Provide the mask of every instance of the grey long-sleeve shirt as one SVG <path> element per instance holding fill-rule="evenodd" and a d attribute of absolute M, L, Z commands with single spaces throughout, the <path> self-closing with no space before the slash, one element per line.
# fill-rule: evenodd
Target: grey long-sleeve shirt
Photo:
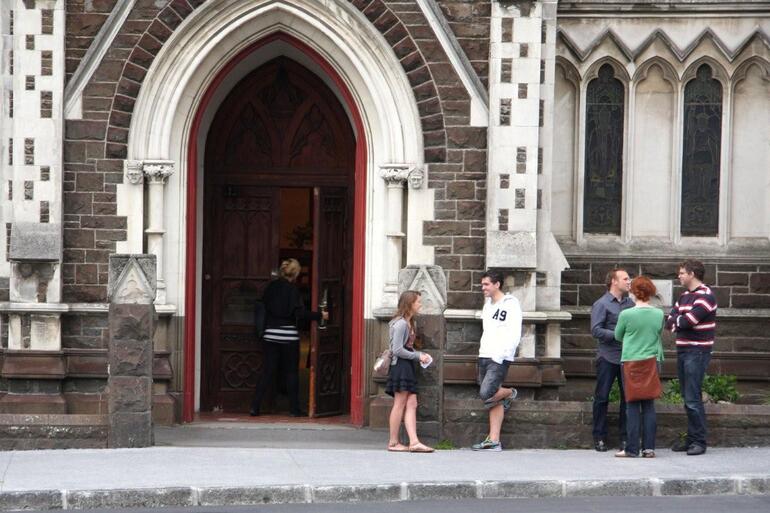
<path fill-rule="evenodd" d="M 408 322 L 402 318 L 392 319 L 389 325 L 389 337 L 390 341 L 389 345 L 391 353 L 393 357 L 392 364 L 394 364 L 397 358 L 412 360 L 419 360 L 421 353 L 417 351 L 410 350 L 405 347 L 410 335 L 410 330 Z"/>
<path fill-rule="evenodd" d="M 597 357 L 602 358 L 611 363 L 620 364 L 622 348 L 621 342 L 615 339 L 614 331 L 621 311 L 634 306 L 634 302 L 628 297 L 623 297 L 620 301 L 607 291 L 606 293 L 593 304 L 591 312 L 591 331 L 592 335 L 598 342 L 597 353 Z"/>

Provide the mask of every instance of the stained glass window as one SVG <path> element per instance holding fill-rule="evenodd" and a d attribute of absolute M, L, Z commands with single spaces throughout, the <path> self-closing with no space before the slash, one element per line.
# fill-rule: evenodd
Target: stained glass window
<path fill-rule="evenodd" d="M 615 71 L 611 65 L 605 63 L 599 70 L 598 76 L 588 84 L 586 102 L 584 209 L 583 231 L 587 233 L 601 233 L 620 234 L 621 220 L 624 112 L 624 84 L 615 77 Z"/>
<path fill-rule="evenodd" d="M 722 86 L 714 77 L 710 65 L 704 64 L 697 69 L 696 77 L 686 84 L 684 98 L 684 130 L 682 180 L 681 233 L 686 236 L 716 236 L 718 231 L 719 209 L 719 183 L 721 148 Z"/>

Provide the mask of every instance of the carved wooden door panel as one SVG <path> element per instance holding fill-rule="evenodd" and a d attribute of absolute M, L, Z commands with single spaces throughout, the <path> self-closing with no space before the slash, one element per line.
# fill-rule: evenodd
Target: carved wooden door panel
<path fill-rule="evenodd" d="M 311 399 L 310 412 L 312 417 L 339 414 L 346 410 L 349 383 L 349 363 L 345 348 L 349 346 L 350 327 L 348 311 L 351 292 L 346 273 L 350 269 L 349 254 L 351 240 L 350 221 L 347 216 L 350 211 L 348 189 L 327 187 L 322 188 L 316 187 L 314 193 L 314 205 L 315 247 L 314 264 L 315 290 L 320 303 L 325 302 L 329 313 L 329 319 L 325 327 L 317 325 L 311 337 Z"/>
<path fill-rule="evenodd" d="M 262 367 L 262 347 L 256 336 L 254 321 L 254 304 L 271 278 L 271 272 L 278 260 L 279 211 L 278 204 L 278 189 L 227 184 L 212 184 L 207 191 L 207 224 L 203 274 L 203 291 L 202 346 L 207 364 L 203 369 L 202 410 L 247 411 Z"/>
<path fill-rule="evenodd" d="M 314 307 L 326 287 L 333 318 L 327 329 L 313 333 L 311 413 L 322 416 L 347 411 L 349 355 L 341 348 L 349 343 L 350 319 L 347 311 L 349 288 L 343 271 L 350 268 L 352 245 L 349 217 L 352 209 L 348 192 L 352 190 L 356 140 L 347 115 L 333 91 L 317 76 L 293 60 L 280 56 L 248 74 L 228 94 L 213 117 L 206 144 L 204 182 L 204 275 L 202 295 L 202 354 L 201 409 L 208 412 L 215 408 L 247 412 L 261 364 L 261 347 L 255 343 L 251 307 L 280 261 L 280 188 L 291 187 L 315 188 L 314 247 Z"/>

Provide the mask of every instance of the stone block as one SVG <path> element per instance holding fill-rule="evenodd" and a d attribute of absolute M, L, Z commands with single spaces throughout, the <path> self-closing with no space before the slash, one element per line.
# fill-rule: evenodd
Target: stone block
<path fill-rule="evenodd" d="M 770 273 L 755 273 L 751 275 L 750 282 L 750 289 L 752 293 L 761 294 L 770 294 Z"/>
<path fill-rule="evenodd" d="M 447 199 L 452 200 L 471 200 L 475 199 L 476 193 L 476 184 L 472 181 L 455 181 L 447 184 Z"/>
<path fill-rule="evenodd" d="M 334 486 L 315 486 L 312 490 L 312 503 L 339 503 L 362 502 L 388 502 L 401 500 L 401 484 L 384 484 L 382 485 L 356 485 Z"/>
<path fill-rule="evenodd" d="M 117 339 L 110 340 L 109 353 L 109 357 L 110 373 L 115 376 L 152 376 L 153 353 L 152 346 L 148 338 L 144 341 Z"/>
<path fill-rule="evenodd" d="M 425 350 L 438 350 L 443 349 L 446 329 L 446 322 L 444 317 L 439 315 L 421 315 L 417 317 L 417 330 L 422 346 L 421 348 Z"/>
<path fill-rule="evenodd" d="M 707 478 L 705 479 L 665 479 L 661 485 L 661 495 L 689 496 L 702 495 L 712 495 L 735 494 L 737 486 L 737 479 L 733 478 Z"/>
<path fill-rule="evenodd" d="M 17 222 L 12 224 L 10 247 L 8 255 L 9 260 L 23 262 L 60 262 L 62 253 L 62 239 L 61 224 Z"/>
<path fill-rule="evenodd" d="M 749 283 L 749 276 L 747 273 L 731 272 L 723 272 L 720 270 L 717 276 L 717 284 L 720 286 L 747 286 Z"/>
<path fill-rule="evenodd" d="M 741 482 L 741 489 L 739 493 L 749 495 L 766 495 L 770 494 L 770 478 L 766 477 L 757 477 L 753 478 L 744 478 Z"/>
<path fill-rule="evenodd" d="M 117 340 L 145 341 L 152 338 L 154 326 L 154 307 L 150 304 L 110 304 L 109 321 L 110 339 Z"/>
<path fill-rule="evenodd" d="M 78 490 L 66 492 L 68 509 L 134 508 L 188 507 L 195 505 L 192 488 L 185 487 L 177 488 L 156 488 L 116 490 Z"/>
<path fill-rule="evenodd" d="M 151 413 L 149 411 L 141 413 L 126 412 L 114 413 L 110 415 L 109 425 L 108 444 L 109 448 L 129 448 L 148 447 L 153 444 L 153 437 Z"/>
<path fill-rule="evenodd" d="M 477 498 L 477 486 L 475 482 L 458 482 L 454 483 L 408 483 L 408 496 L 410 500 L 447 500 L 470 499 Z"/>
<path fill-rule="evenodd" d="M 109 397 L 109 410 L 110 414 L 130 413 L 142 413 L 151 411 L 152 399 L 152 379 L 149 377 L 125 376 L 110 376 L 108 381 Z"/>
<path fill-rule="evenodd" d="M 242 487 L 205 488 L 199 491 L 199 506 L 229 506 L 288 503 L 304 503 L 309 502 L 310 490 L 304 485 L 278 485 L 270 486 Z"/>
<path fill-rule="evenodd" d="M 399 294 L 406 290 L 416 290 L 421 292 L 422 300 L 422 308 L 421 312 L 425 314 L 441 314 L 446 307 L 447 301 L 447 288 L 446 277 L 441 267 L 435 266 L 408 266 L 399 272 Z"/>
<path fill-rule="evenodd" d="M 607 289 L 604 285 L 579 285 L 578 296 L 579 305 L 584 306 L 590 306 L 605 293 Z"/>
<path fill-rule="evenodd" d="M 537 264 L 537 252 L 535 232 L 528 232 L 488 231 L 486 243 L 487 253 L 487 266 L 491 268 L 534 268 Z"/>
<path fill-rule="evenodd" d="M 654 495 L 654 487 L 652 481 L 643 479 L 636 479 L 634 480 L 583 480 L 567 481 L 565 484 L 565 496 L 650 496 Z"/>
<path fill-rule="evenodd" d="M 481 498 L 544 498 L 561 497 L 563 487 L 561 482 L 557 481 L 504 481 L 502 482 L 484 482 L 482 485 Z"/>
<path fill-rule="evenodd" d="M 151 304 L 155 297 L 156 289 L 156 255 L 136 255 L 114 254 L 109 257 L 109 271 L 108 296 L 111 302 L 118 303 L 128 303 Z"/>
<path fill-rule="evenodd" d="M 750 294 L 733 294 L 731 297 L 731 301 L 730 305 L 734 308 L 770 308 L 770 295 Z M 727 302 L 719 299 L 718 294 L 717 296 L 718 304 L 727 306 Z"/>
<path fill-rule="evenodd" d="M 8 491 L 0 492 L 0 510 L 4 511 L 23 510 L 51 510 L 63 508 L 62 499 L 62 493 L 58 490 L 42 490 L 40 491 Z"/>

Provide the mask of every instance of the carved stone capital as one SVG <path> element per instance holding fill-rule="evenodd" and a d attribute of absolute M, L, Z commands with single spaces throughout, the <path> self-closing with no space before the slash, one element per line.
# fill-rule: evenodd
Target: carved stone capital
<path fill-rule="evenodd" d="M 402 185 L 406 182 L 413 167 L 411 164 L 386 164 L 379 167 L 381 176 L 389 186 L 397 186 Z"/>
<path fill-rule="evenodd" d="M 425 180 L 425 172 L 423 168 L 419 167 L 415 167 L 408 173 L 408 180 L 409 184 L 412 189 L 421 189 Z"/>
<path fill-rule="evenodd" d="M 132 160 L 125 160 L 124 163 L 124 170 L 126 179 L 128 183 L 136 185 L 143 183 L 143 172 L 142 168 L 143 164 L 142 161 Z"/>
<path fill-rule="evenodd" d="M 159 160 L 147 160 L 142 162 L 142 172 L 150 184 L 165 184 L 169 176 L 173 175 L 175 164 L 173 161 Z"/>

